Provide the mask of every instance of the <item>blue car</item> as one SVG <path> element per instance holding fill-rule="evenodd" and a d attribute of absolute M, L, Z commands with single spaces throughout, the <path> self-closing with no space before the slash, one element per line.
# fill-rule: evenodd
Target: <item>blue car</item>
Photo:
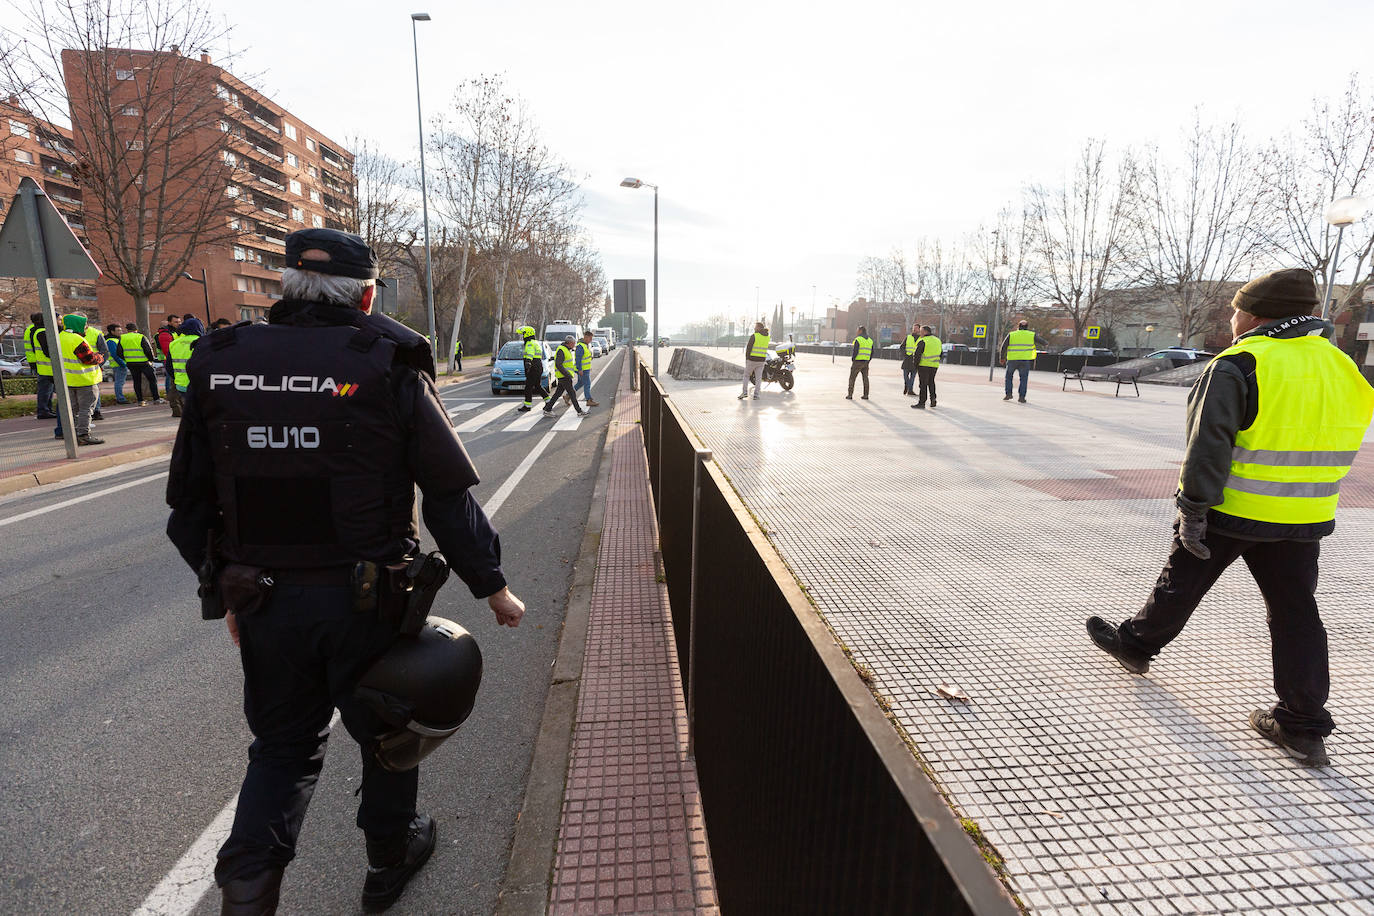
<path fill-rule="evenodd" d="M 523 355 L 523 341 L 515 340 L 503 344 L 492 367 L 491 380 L 492 395 L 499 395 L 508 390 L 523 392 L 525 385 L 525 373 Z M 552 349 L 546 344 L 541 344 L 543 351 L 543 372 L 541 383 L 547 391 L 551 386 L 553 362 Z"/>

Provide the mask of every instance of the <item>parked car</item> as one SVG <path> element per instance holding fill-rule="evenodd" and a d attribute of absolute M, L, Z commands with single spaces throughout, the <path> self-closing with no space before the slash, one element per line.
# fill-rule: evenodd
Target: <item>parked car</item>
<path fill-rule="evenodd" d="M 1212 352 L 1193 348 L 1173 347 L 1152 352 L 1145 358 L 1156 359 L 1170 359 L 1176 362 L 1193 362 L 1213 359 L 1217 355 Z"/>
<path fill-rule="evenodd" d="M 1113 357 L 1116 355 L 1110 348 L 1092 347 L 1082 346 L 1084 347 L 1071 347 L 1064 350 L 1060 355 L 1065 356 L 1096 357 Z"/>
<path fill-rule="evenodd" d="M 593 358 L 598 358 L 606 354 L 605 343 L 599 338 L 593 338 L 590 344 L 592 352 Z"/>
<path fill-rule="evenodd" d="M 8 358 L 2 358 L 0 361 L 0 376 L 6 377 L 25 376 L 29 375 L 29 367 L 27 363 L 21 360 L 16 360 Z"/>
<path fill-rule="evenodd" d="M 524 341 L 514 340 L 502 345 L 494 362 L 491 373 L 491 389 L 493 395 L 499 395 L 508 390 L 523 391 L 525 386 L 525 373 L 523 357 Z M 543 373 L 541 381 L 545 388 L 550 388 L 553 351 L 547 344 L 542 344 L 543 352 Z"/>

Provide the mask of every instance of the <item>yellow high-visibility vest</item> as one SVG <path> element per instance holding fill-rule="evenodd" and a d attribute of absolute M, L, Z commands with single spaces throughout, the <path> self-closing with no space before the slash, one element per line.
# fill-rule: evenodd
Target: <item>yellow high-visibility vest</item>
<path fill-rule="evenodd" d="M 1231 472 L 1216 512 L 1278 525 L 1305 526 L 1334 520 L 1341 480 L 1348 474 L 1374 413 L 1374 391 L 1351 360 L 1324 337 L 1271 338 L 1262 335 L 1244 338 L 1218 355 L 1248 352 L 1254 356 L 1256 385 L 1259 393 L 1258 412 L 1251 426 L 1237 433 L 1232 453 Z"/>
<path fill-rule="evenodd" d="M 915 353 L 917 340 L 912 334 L 907 334 L 904 345 L 905 356 L 912 357 Z"/>
<path fill-rule="evenodd" d="M 555 367 L 555 377 L 558 379 L 571 378 L 573 374 L 573 358 L 572 354 L 565 345 L 560 344 L 555 353 L 554 359 Z"/>
<path fill-rule="evenodd" d="M 542 360 L 544 356 L 542 345 L 537 339 L 532 338 L 525 340 L 523 351 L 523 358 L 527 360 Z"/>
<path fill-rule="evenodd" d="M 854 341 L 858 346 L 857 351 L 853 358 L 854 362 L 871 360 L 873 345 L 873 341 L 870 337 L 855 337 Z"/>
<path fill-rule="evenodd" d="M 29 326 L 32 333 L 32 341 L 33 355 L 29 361 L 34 362 L 37 375 L 51 377 L 53 373 L 50 356 L 44 352 L 37 339 L 37 333 L 44 329 L 37 326 Z M 26 351 L 29 344 L 29 335 L 26 331 Z"/>
<path fill-rule="evenodd" d="M 41 351 L 36 342 L 36 333 L 41 328 L 37 325 L 30 324 L 26 330 L 24 336 L 24 357 L 26 362 L 35 363 L 39 361 L 39 357 L 42 356 Z"/>
<path fill-rule="evenodd" d="M 168 347 L 173 370 L 173 383 L 180 390 L 186 390 L 189 385 L 189 377 L 186 371 L 186 365 L 191 355 L 193 346 L 200 338 L 196 335 L 177 335 Z"/>
<path fill-rule="evenodd" d="M 583 342 L 579 341 L 576 345 L 576 368 L 580 371 L 589 369 L 593 358 L 590 346 Z"/>
<path fill-rule="evenodd" d="M 920 338 L 924 342 L 920 362 L 922 368 L 939 367 L 942 353 L 942 343 L 939 338 L 933 335 L 927 335 Z"/>
<path fill-rule="evenodd" d="M 123 333 L 119 338 L 123 359 L 127 365 L 134 365 L 149 362 L 143 347 L 144 335 L 136 331 Z"/>
<path fill-rule="evenodd" d="M 1019 329 L 1010 332 L 1008 342 L 1006 358 L 1008 362 L 1016 360 L 1034 360 L 1037 354 L 1034 331 Z"/>
<path fill-rule="evenodd" d="M 758 361 L 766 359 L 768 347 L 771 339 L 769 335 L 761 333 L 755 332 L 753 337 L 748 355 L 748 359 Z"/>
<path fill-rule="evenodd" d="M 88 387 L 98 384 L 102 379 L 103 374 L 99 366 L 83 364 L 76 354 L 77 347 L 86 342 L 84 337 L 72 331 L 63 330 L 59 336 L 62 361 L 68 387 Z"/>

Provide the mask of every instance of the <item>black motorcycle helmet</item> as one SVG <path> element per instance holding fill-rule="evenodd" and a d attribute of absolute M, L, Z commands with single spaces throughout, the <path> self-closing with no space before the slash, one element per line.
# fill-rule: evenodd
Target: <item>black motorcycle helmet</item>
<path fill-rule="evenodd" d="M 354 692 L 355 698 L 368 706 L 393 729 L 377 736 L 374 753 L 380 765 L 388 771 L 402 772 L 413 768 L 460 727 L 472 710 L 482 674 L 482 657 L 475 639 L 461 625 L 432 615 L 416 636 L 402 636 L 365 672 Z"/>

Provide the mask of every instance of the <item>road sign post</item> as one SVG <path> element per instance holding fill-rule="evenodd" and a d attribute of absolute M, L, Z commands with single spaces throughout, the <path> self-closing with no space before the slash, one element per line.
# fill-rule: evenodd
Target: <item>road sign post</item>
<path fill-rule="evenodd" d="M 1085 329 L 1085 338 L 1089 340 L 1099 340 L 1101 328 L 1098 326 L 1090 326 Z"/>

